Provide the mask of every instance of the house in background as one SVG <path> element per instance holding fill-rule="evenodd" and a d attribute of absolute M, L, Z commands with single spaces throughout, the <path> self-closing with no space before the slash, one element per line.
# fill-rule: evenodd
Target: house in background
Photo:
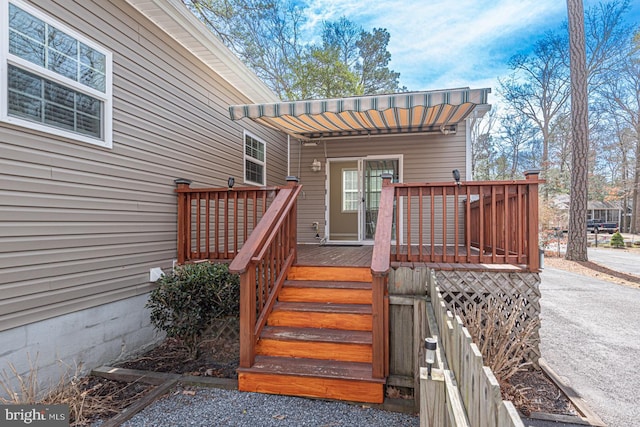
<path fill-rule="evenodd" d="M 284 185 L 287 170 L 287 136 L 251 122 L 232 122 L 227 115 L 229 104 L 278 101 L 276 96 L 196 19 L 179 0 L 140 1 L 0 0 L 0 256 L 0 369 L 5 369 L 10 361 L 21 374 L 29 370 L 27 355 L 40 366 L 38 378 L 44 382 L 57 379 L 63 363 L 88 369 L 119 358 L 158 341 L 144 306 L 151 288 L 150 268 L 171 268 L 176 258 L 176 177 L 189 177 L 198 187 L 225 187 L 229 176 L 235 177 L 236 186 Z"/>
<path fill-rule="evenodd" d="M 587 206 L 587 220 L 596 220 L 602 222 L 613 222 L 617 223 L 621 231 L 628 231 L 631 215 L 631 206 L 627 206 L 627 211 L 625 214 L 625 208 L 622 201 L 618 200 L 619 201 L 588 201 Z"/>

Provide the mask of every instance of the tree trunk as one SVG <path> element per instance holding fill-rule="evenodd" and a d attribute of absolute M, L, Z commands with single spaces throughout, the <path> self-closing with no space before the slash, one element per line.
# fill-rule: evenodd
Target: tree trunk
<path fill-rule="evenodd" d="M 639 203 L 640 177 L 640 135 L 636 129 L 636 136 L 637 138 L 635 154 L 636 158 L 635 163 L 635 170 L 633 183 L 632 198 L 632 204 L 631 219 L 630 224 L 631 226 L 630 233 L 636 234 L 640 228 L 638 222 L 640 215 L 638 215 Z"/>
<path fill-rule="evenodd" d="M 588 159 L 589 141 L 587 80 L 585 35 L 584 30 L 584 12 L 582 0 L 567 0 L 570 47 L 571 100 L 572 136 L 572 163 L 571 186 L 569 217 L 568 242 L 566 254 L 566 259 L 577 261 L 587 261 L 587 234 L 586 225 L 588 190 Z"/>

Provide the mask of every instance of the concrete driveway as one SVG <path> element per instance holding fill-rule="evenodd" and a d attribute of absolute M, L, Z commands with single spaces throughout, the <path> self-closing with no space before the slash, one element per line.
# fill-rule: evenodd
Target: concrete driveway
<path fill-rule="evenodd" d="M 542 320 L 540 333 L 542 355 L 553 369 L 569 383 L 610 427 L 640 426 L 640 405 L 636 399 L 640 388 L 640 290 L 611 283 L 588 277 L 547 267 L 542 272 L 541 292 Z M 640 267 L 640 255 L 635 255 L 635 268 Z"/>
<path fill-rule="evenodd" d="M 600 248 L 590 247 L 592 248 L 588 248 L 588 259 L 617 271 L 634 274 L 640 276 L 640 251 L 637 249 L 630 250 L 624 249 Z"/>

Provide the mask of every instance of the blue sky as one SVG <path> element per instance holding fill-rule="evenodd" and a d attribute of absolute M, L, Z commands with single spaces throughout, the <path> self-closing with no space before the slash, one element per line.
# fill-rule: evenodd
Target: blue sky
<path fill-rule="evenodd" d="M 386 28 L 392 37 L 388 48 L 392 56 L 390 67 L 401 74 L 400 83 L 411 90 L 426 90 L 469 86 L 474 88 L 489 87 L 495 92 L 498 77 L 508 74 L 507 62 L 512 55 L 526 51 L 541 34 L 548 30 L 558 29 L 567 16 L 566 0 L 385 0 L 381 1 L 361 0 L 309 0 L 308 26 L 320 29 L 323 21 L 333 21 L 344 15 L 370 32 L 373 28 Z M 640 24 L 640 1 L 631 1 L 631 11 L 626 15 L 630 23 Z M 590 0 L 584 0 L 585 9 L 599 2 Z"/>

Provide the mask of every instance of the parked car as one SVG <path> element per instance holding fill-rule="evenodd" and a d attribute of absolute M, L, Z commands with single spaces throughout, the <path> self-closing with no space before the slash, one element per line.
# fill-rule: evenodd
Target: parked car
<path fill-rule="evenodd" d="M 587 220 L 587 231 L 594 233 L 602 233 L 607 232 L 605 233 L 613 234 L 619 230 L 618 223 L 612 222 L 604 222 L 597 220 Z"/>

